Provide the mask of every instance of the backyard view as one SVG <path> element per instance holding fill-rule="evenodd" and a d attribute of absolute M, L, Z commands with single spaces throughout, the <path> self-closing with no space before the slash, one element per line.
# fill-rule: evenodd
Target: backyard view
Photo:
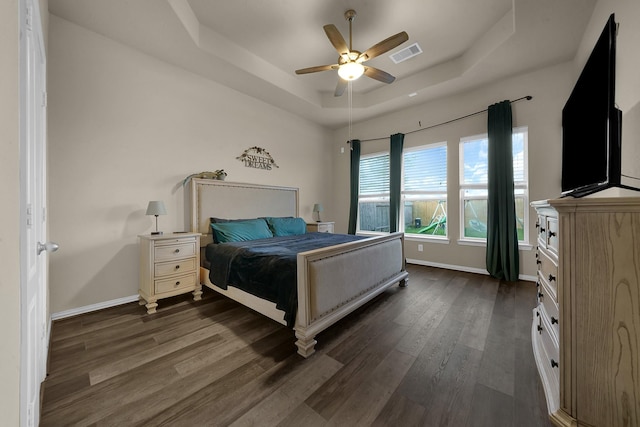
<path fill-rule="evenodd" d="M 449 214 L 447 200 L 447 150 L 446 143 L 438 143 L 406 150 L 403 154 L 403 176 L 402 201 L 404 209 L 401 215 L 405 233 L 427 236 L 448 236 L 447 218 Z M 487 239 L 488 159 L 488 140 L 486 134 L 462 139 L 460 146 L 461 165 L 460 178 L 460 202 L 463 206 L 460 231 L 462 239 Z M 389 156 L 386 152 L 362 158 L 360 164 L 360 189 L 358 218 L 360 231 L 389 232 Z M 526 128 L 514 129 L 512 140 L 515 206 L 518 241 L 525 241 L 525 216 L 528 207 L 526 157 L 526 146 L 527 132 Z M 459 214 L 456 206 L 455 215 Z"/>

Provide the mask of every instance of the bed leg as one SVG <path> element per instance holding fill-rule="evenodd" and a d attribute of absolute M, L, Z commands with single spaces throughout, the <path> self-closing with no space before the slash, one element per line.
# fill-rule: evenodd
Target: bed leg
<path fill-rule="evenodd" d="M 408 279 L 402 279 L 399 283 L 399 287 L 402 287 L 403 288 L 408 286 Z"/>
<path fill-rule="evenodd" d="M 298 339 L 295 344 L 298 348 L 298 354 L 302 355 L 303 357 L 307 358 L 312 355 L 315 351 L 315 346 L 317 342 L 314 337 L 310 337 L 304 336 L 296 331 L 296 336 Z"/>

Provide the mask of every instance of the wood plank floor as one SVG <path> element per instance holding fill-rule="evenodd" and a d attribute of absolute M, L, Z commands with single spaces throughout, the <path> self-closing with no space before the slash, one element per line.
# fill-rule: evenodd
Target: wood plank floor
<path fill-rule="evenodd" d="M 147 316 L 144 307 L 133 303 L 53 322 L 48 377 L 44 384 L 41 426 L 250 426 L 549 426 L 543 392 L 532 355 L 530 328 L 536 285 L 530 282 L 506 283 L 482 275 L 411 265 L 409 288 L 395 286 L 318 336 L 317 352 L 307 360 L 296 354 L 294 332 L 208 289 L 202 301 L 192 302 L 189 294 L 160 301 L 157 314 Z"/>

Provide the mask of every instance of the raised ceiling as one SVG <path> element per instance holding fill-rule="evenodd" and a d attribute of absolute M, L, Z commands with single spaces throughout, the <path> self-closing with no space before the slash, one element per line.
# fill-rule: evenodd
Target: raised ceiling
<path fill-rule="evenodd" d="M 357 16 L 353 23 L 353 48 L 361 51 L 402 30 L 409 34 L 409 41 L 389 52 L 366 63 L 391 73 L 397 80 L 389 85 L 364 77 L 353 82 L 353 121 L 359 121 L 536 69 L 571 60 L 574 56 L 596 0 L 268 0 L 49 0 L 50 13 L 136 49 L 326 126 L 334 128 L 346 125 L 348 96 L 333 97 L 338 76 L 335 70 L 297 76 L 294 71 L 301 68 L 336 63 L 338 56 L 321 27 L 333 23 L 348 41 L 348 24 L 343 15 L 347 9 L 356 9 Z M 417 42 L 424 52 L 398 65 L 388 55 Z"/>

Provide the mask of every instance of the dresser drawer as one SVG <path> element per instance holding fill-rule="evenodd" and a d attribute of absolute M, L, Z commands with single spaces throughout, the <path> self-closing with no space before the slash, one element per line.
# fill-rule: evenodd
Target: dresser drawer
<path fill-rule="evenodd" d="M 538 271 L 539 281 L 545 282 L 551 293 L 553 299 L 557 301 L 557 295 L 558 267 L 557 262 L 544 251 L 539 249 L 538 252 Z"/>
<path fill-rule="evenodd" d="M 154 266 L 154 277 L 160 277 L 174 274 L 191 272 L 196 270 L 196 261 L 195 257 L 171 262 L 156 263 Z"/>
<path fill-rule="evenodd" d="M 542 282 L 538 289 L 538 294 L 539 308 L 541 316 L 547 319 L 547 323 L 549 323 L 554 335 L 557 340 L 559 336 L 559 312 L 557 302 L 549 297 L 548 290 Z"/>
<path fill-rule="evenodd" d="M 306 231 L 309 232 L 314 232 L 333 233 L 334 231 L 334 222 L 316 222 L 314 223 L 307 223 L 306 227 Z"/>
<path fill-rule="evenodd" d="M 179 259 L 188 257 L 195 256 L 196 252 L 196 241 L 183 243 L 164 245 L 156 245 L 154 252 L 155 261 L 166 261 L 174 259 Z"/>
<path fill-rule="evenodd" d="M 558 251 L 558 233 L 559 229 L 558 224 L 558 219 L 553 217 L 547 217 L 546 245 L 549 250 L 553 252 L 557 255 Z"/>
<path fill-rule="evenodd" d="M 547 240 L 546 234 L 547 228 L 547 217 L 544 215 L 539 215 L 536 223 L 537 233 L 538 244 L 542 247 L 546 248 Z"/>
<path fill-rule="evenodd" d="M 317 227 L 317 231 L 319 232 L 332 233 L 333 231 L 333 224 L 319 224 Z"/>
<path fill-rule="evenodd" d="M 155 293 L 159 294 L 167 292 L 178 291 L 185 290 L 194 289 L 197 283 L 197 275 L 195 271 L 191 273 L 186 275 L 173 277 L 173 278 L 161 280 L 155 280 Z"/>
<path fill-rule="evenodd" d="M 539 319 L 538 336 L 542 345 L 546 358 L 542 361 L 550 367 L 557 381 L 559 377 L 559 346 L 558 342 L 550 332 L 551 328 L 547 318 L 541 313 Z"/>

